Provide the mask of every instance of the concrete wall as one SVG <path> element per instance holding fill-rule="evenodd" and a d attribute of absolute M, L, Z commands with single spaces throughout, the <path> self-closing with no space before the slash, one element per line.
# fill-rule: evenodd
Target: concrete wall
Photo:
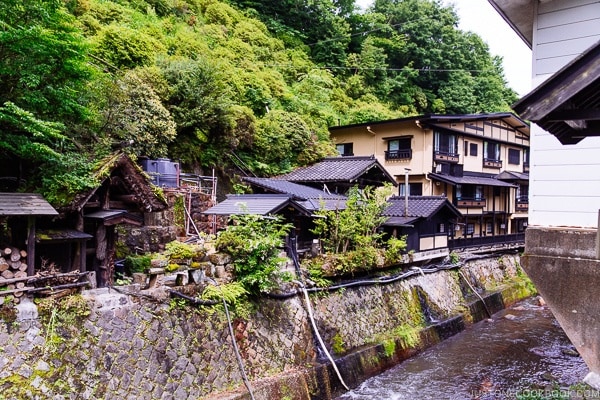
<path fill-rule="evenodd" d="M 167 300 L 150 301 L 145 297 L 120 293 L 110 289 L 98 289 L 84 293 L 85 302 L 76 302 L 77 297 L 68 298 L 51 307 L 42 302 L 38 308 L 31 302 L 20 303 L 18 321 L 0 324 L 0 398 L 141 399 L 196 399 L 206 395 L 213 399 L 235 398 L 235 392 L 218 393 L 243 386 L 224 313 L 214 308 L 198 308 Z M 393 283 L 349 288 L 328 294 L 310 295 L 318 328 L 327 347 L 339 361 L 342 374 L 351 386 L 463 328 L 470 320 L 483 318 L 482 309 L 469 303 L 475 298 L 464 279 L 479 289 L 497 290 L 512 287 L 497 296 L 494 310 L 530 293 L 519 276 L 518 255 L 470 260 L 461 269 L 462 276 L 456 269 L 416 275 Z M 339 382 L 317 348 L 302 296 L 295 296 L 285 300 L 261 299 L 248 318 L 234 317 L 233 328 L 247 374 L 256 390 L 256 399 L 287 398 L 291 399 L 328 398 L 342 390 Z M 456 328 L 452 332 L 427 322 L 428 318 L 443 321 Z"/>

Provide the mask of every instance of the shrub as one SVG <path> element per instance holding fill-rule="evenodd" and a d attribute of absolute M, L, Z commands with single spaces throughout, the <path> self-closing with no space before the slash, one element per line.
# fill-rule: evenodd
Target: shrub
<path fill-rule="evenodd" d="M 279 256 L 280 249 L 284 245 L 283 239 L 292 227 L 292 224 L 284 224 L 281 217 L 272 217 L 266 218 L 261 215 L 235 215 L 231 217 L 232 224 L 224 231 L 219 234 L 216 241 L 216 249 L 232 255 L 236 278 L 248 292 L 255 294 L 269 290 L 275 287 L 280 264 L 285 262 L 285 258 Z"/>

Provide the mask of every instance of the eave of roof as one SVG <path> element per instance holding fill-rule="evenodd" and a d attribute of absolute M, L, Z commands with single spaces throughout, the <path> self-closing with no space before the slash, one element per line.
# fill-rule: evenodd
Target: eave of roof
<path fill-rule="evenodd" d="M 454 185 L 460 184 L 479 185 L 501 187 L 516 187 L 515 185 L 490 177 L 470 176 L 466 175 L 462 177 L 458 177 L 454 176 L 438 174 L 434 173 L 430 173 L 429 176 L 432 179 L 447 183 Z"/>
<path fill-rule="evenodd" d="M 394 196 L 388 199 L 388 205 L 381 215 L 388 216 L 418 218 L 430 218 L 445 208 L 459 218 L 462 214 L 445 196 L 408 196 L 408 198 L 401 196 Z M 408 202 L 408 211 L 405 207 Z"/>
<path fill-rule="evenodd" d="M 488 0 L 492 6 L 527 45 L 532 49 L 533 37 L 533 28 L 535 0 Z"/>
<path fill-rule="evenodd" d="M 558 138 L 562 144 L 573 144 L 577 143 L 587 136 L 600 136 L 600 40 L 585 52 L 565 66 L 512 106 L 522 117 L 530 120 Z"/>
<path fill-rule="evenodd" d="M 276 177 L 279 179 L 290 181 L 295 183 L 302 182 L 320 183 L 337 182 L 347 182 L 351 183 L 356 181 L 369 172 L 372 168 L 376 168 L 389 183 L 397 187 L 397 182 L 379 162 L 373 155 L 369 156 L 333 157 L 326 158 L 319 162 L 310 166 L 299 168 L 287 174 Z"/>
<path fill-rule="evenodd" d="M 292 200 L 292 196 L 283 194 L 257 194 L 255 195 L 229 195 L 227 199 L 212 207 L 204 211 L 203 214 L 212 215 L 226 215 L 249 214 L 264 215 L 275 214 L 286 207 L 290 206 L 296 209 L 303 214 L 310 215 L 310 212 L 300 204 Z"/>
<path fill-rule="evenodd" d="M 326 199 L 330 200 L 343 199 L 347 197 L 337 194 L 333 194 L 307 186 L 299 184 L 282 179 L 247 177 L 242 177 L 243 180 L 263 189 L 269 190 L 283 194 L 287 194 L 303 200 L 314 199 Z"/>
<path fill-rule="evenodd" d="M 54 216 L 59 214 L 40 194 L 32 193 L 0 193 L 0 216 Z"/>

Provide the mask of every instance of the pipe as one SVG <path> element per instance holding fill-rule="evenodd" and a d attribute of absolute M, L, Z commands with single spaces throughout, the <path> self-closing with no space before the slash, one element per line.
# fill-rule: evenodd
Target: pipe
<path fill-rule="evenodd" d="M 481 300 L 488 315 L 488 318 L 491 318 L 492 315 L 486 304 L 484 299 L 483 298 L 474 288 L 468 280 L 464 275 L 460 269 L 459 268 L 458 272 L 462 277 L 467 284 L 471 289 L 476 296 Z"/>
<path fill-rule="evenodd" d="M 326 347 L 319 333 L 314 317 L 307 290 L 306 289 L 303 284 L 300 283 L 304 296 L 307 309 L 312 326 L 316 337 L 322 349 L 331 363 L 337 375 L 340 382 L 347 391 L 351 389 L 346 385 L 336 364 Z"/>

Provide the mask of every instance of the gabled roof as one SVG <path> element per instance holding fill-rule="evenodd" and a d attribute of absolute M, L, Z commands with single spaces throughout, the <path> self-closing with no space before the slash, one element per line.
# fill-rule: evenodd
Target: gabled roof
<path fill-rule="evenodd" d="M 505 181 L 517 181 L 515 180 L 524 181 L 528 181 L 529 179 L 529 175 L 528 173 L 524 173 L 512 171 L 503 171 L 503 172 L 495 176 L 495 179 L 497 179 Z"/>
<path fill-rule="evenodd" d="M 0 216 L 51 216 L 58 215 L 58 213 L 40 194 L 30 193 L 0 193 Z"/>
<path fill-rule="evenodd" d="M 227 199 L 213 207 L 204 211 L 203 214 L 214 215 L 226 215 L 249 214 L 265 215 L 274 214 L 289 206 L 293 207 L 302 213 L 308 215 L 311 213 L 303 207 L 303 206 L 292 200 L 292 196 L 283 194 L 244 194 L 240 195 L 228 195 Z"/>
<path fill-rule="evenodd" d="M 342 195 L 329 193 L 325 191 L 287 181 L 283 179 L 244 177 L 243 180 L 251 184 L 260 188 L 282 194 L 288 194 L 303 200 L 312 199 L 345 199 L 346 197 Z"/>
<path fill-rule="evenodd" d="M 481 175 L 467 175 L 467 173 L 461 177 L 440 174 L 434 173 L 430 173 L 429 176 L 431 179 L 447 183 L 454 185 L 460 184 L 492 186 L 499 187 L 515 187 L 515 185 L 497 179 L 492 175 L 487 176 Z"/>
<path fill-rule="evenodd" d="M 600 41 L 545 81 L 536 88 L 512 106 L 523 118 L 531 120 L 556 137 L 563 144 L 573 144 L 577 143 L 587 136 L 600 136 Z"/>
<path fill-rule="evenodd" d="M 106 158 L 97 166 L 95 175 L 100 184 L 91 190 L 76 195 L 74 199 L 68 206 L 64 207 L 63 211 L 76 211 L 80 212 L 102 185 L 103 181 L 112 184 L 112 180 L 119 182 L 120 186 L 134 196 L 136 204 L 140 209 L 146 212 L 150 212 L 161 211 L 167 208 L 167 202 L 157 194 L 154 187 L 149 178 L 135 162 L 128 156 L 122 152 L 118 152 Z M 120 179 L 113 179 L 116 173 Z"/>
<path fill-rule="evenodd" d="M 299 168 L 287 174 L 279 176 L 278 179 L 286 180 L 291 182 L 310 183 L 345 182 L 354 183 L 366 178 L 368 173 L 375 168 L 382 180 L 368 182 L 372 185 L 382 185 L 385 181 L 397 186 L 396 181 L 377 160 L 374 156 L 368 156 L 360 157 L 356 156 L 348 157 L 335 157 L 325 158 L 320 162 L 310 166 Z"/>
<path fill-rule="evenodd" d="M 448 208 L 449 211 L 458 217 L 462 215 L 460 211 L 455 206 L 451 204 L 445 196 L 408 196 L 408 211 L 405 210 L 406 198 L 402 196 L 393 196 L 388 199 L 388 205 L 382 214 L 383 216 L 398 217 L 425 218 L 429 218 L 437 213 L 444 208 Z"/>

